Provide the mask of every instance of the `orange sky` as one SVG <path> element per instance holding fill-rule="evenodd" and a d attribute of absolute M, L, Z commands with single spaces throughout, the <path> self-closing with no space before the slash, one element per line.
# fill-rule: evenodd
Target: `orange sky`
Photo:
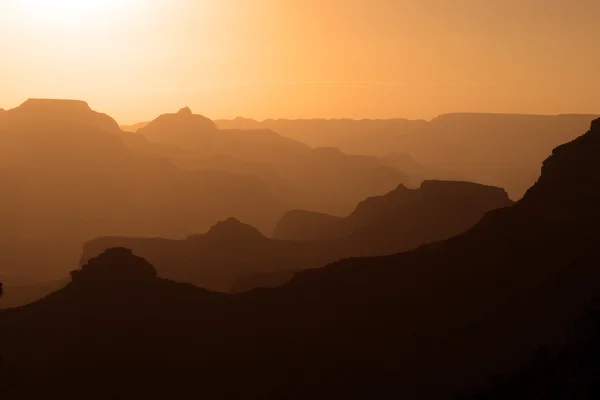
<path fill-rule="evenodd" d="M 0 108 L 14 107 L 30 96 L 86 99 L 94 109 L 108 113 L 122 123 L 132 123 L 187 106 L 212 118 L 243 116 L 261 119 L 271 117 L 395 117 L 426 118 L 452 111 L 542 113 L 600 113 L 600 54 L 598 50 L 600 0 L 319 0 L 0 0 Z"/>

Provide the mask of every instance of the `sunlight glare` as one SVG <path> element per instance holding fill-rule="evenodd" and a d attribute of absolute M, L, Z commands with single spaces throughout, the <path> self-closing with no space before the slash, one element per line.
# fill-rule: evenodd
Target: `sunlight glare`
<path fill-rule="evenodd" d="M 20 18 L 24 21 L 42 28 L 50 25 L 51 27 L 66 29 L 86 27 L 106 22 L 107 17 L 123 16 L 127 8 L 133 5 L 134 0 L 18 0 L 13 2 L 14 9 L 19 12 Z M 105 17 L 105 21 L 101 20 Z"/>

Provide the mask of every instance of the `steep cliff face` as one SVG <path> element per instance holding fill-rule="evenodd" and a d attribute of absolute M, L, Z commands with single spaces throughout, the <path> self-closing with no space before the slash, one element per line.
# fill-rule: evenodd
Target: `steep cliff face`
<path fill-rule="evenodd" d="M 337 311 L 346 331 L 355 328 L 353 311 L 341 317 L 338 304 L 368 302 L 360 305 L 366 310 L 381 310 L 380 317 L 365 317 L 365 322 L 381 321 L 389 338 L 396 337 L 386 350 L 411 359 L 405 366 L 415 368 L 413 377 L 402 381 L 409 385 L 401 389 L 389 380 L 389 384 L 402 392 L 412 386 L 412 393 L 429 394 L 435 397 L 483 383 L 488 376 L 516 369 L 539 344 L 559 343 L 589 302 L 600 295 L 598 283 L 600 275 L 596 260 L 600 237 L 597 230 L 600 220 L 598 209 L 600 162 L 600 123 L 596 121 L 585 135 L 556 149 L 545 162 L 540 179 L 516 205 L 490 212 L 470 230 L 449 240 L 429 245 L 399 255 L 341 261 L 324 268 L 299 273 L 289 285 L 280 288 L 293 299 L 308 296 L 317 300 L 320 316 Z M 365 334 L 361 341 L 376 340 L 375 335 Z M 363 370 L 357 362 L 350 370 Z M 396 322 L 391 322 L 395 315 L 403 316 Z M 435 389 L 428 382 L 440 383 Z"/>
<path fill-rule="evenodd" d="M 596 189 L 600 187 L 600 172 L 598 165 L 600 157 L 598 151 L 600 147 L 600 119 L 596 119 L 592 124 L 589 132 L 567 144 L 557 147 L 543 164 L 541 177 L 538 181 L 527 193 L 521 202 L 522 206 L 534 209 L 539 205 L 541 211 L 548 212 L 567 209 L 571 215 L 598 215 L 600 211 L 598 205 L 600 201 L 600 192 Z"/>
<path fill-rule="evenodd" d="M 294 240 L 329 240 L 350 241 L 363 250 L 363 255 L 379 255 L 408 250 L 427 243 L 448 238 L 464 231 L 476 224 L 484 214 L 492 210 L 509 206 L 513 204 L 504 189 L 467 182 L 443 181 L 424 181 L 419 189 L 410 189 L 403 185 L 382 196 L 371 197 L 359 203 L 353 212 L 344 218 L 298 210 L 289 212 L 279 221 L 274 236 L 279 239 Z"/>

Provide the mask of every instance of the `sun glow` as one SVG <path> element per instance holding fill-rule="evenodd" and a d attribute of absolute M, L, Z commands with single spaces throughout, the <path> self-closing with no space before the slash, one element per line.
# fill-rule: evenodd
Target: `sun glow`
<path fill-rule="evenodd" d="M 106 23 L 109 18 L 121 17 L 136 0 L 16 0 L 11 3 L 13 8 L 19 15 L 22 21 L 36 26 L 40 29 L 51 27 L 55 29 L 84 29 Z"/>

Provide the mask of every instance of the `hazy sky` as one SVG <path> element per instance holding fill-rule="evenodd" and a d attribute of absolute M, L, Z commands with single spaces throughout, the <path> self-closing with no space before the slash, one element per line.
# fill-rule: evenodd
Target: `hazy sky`
<path fill-rule="evenodd" d="M 103 0 L 0 0 L 0 107 L 12 108 L 31 96 L 86 99 L 94 109 L 108 113 L 122 123 L 136 122 L 187 106 L 212 118 L 243 116 L 261 119 L 271 117 L 394 117 L 429 118 L 442 113 L 458 111 L 542 113 L 600 113 L 600 23 L 600 0 Z"/>

